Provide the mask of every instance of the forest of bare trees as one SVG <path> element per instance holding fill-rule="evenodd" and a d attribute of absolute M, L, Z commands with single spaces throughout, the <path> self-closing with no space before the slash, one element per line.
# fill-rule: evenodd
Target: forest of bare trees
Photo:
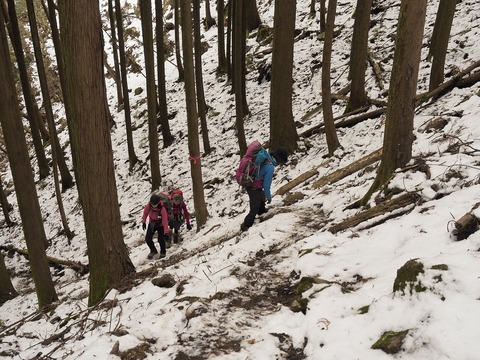
<path fill-rule="evenodd" d="M 209 2 L 178 0 L 173 1 L 141 0 L 136 11 L 142 23 L 141 34 L 137 39 L 142 45 L 146 86 L 149 158 L 146 162 L 137 157 L 132 137 L 131 110 L 128 76 L 133 66 L 126 47 L 125 16 L 119 0 L 108 0 L 108 24 L 102 24 L 102 13 L 97 2 L 28 0 L 24 1 L 0 0 L 2 8 L 0 15 L 0 108 L 2 160 L 8 160 L 18 207 L 22 220 L 24 236 L 40 308 L 57 300 L 45 251 L 48 246 L 36 193 L 36 181 L 51 176 L 61 180 L 54 190 L 62 213 L 62 192 L 76 185 L 86 231 L 90 278 L 89 306 L 98 304 L 109 289 L 135 270 L 123 241 L 110 133 L 113 123 L 110 108 L 120 108 L 125 116 L 129 167 L 147 169 L 152 191 L 158 191 L 161 185 L 161 148 L 175 147 L 175 137 L 170 133 L 168 105 L 166 95 L 164 63 L 166 58 L 176 58 L 177 81 L 183 83 L 187 108 L 188 149 L 197 231 L 206 223 L 209 213 L 205 200 L 201 158 L 212 151 L 206 100 L 202 77 L 202 31 L 217 25 L 219 40 L 215 46 L 218 52 L 217 77 L 234 96 L 235 122 L 239 154 L 243 154 L 248 146 L 243 123 L 250 113 L 245 82 L 247 67 L 247 34 L 262 25 L 258 12 L 258 0 L 217 0 L 214 10 Z M 385 115 L 384 142 L 377 177 L 367 194 L 355 206 L 365 205 L 373 193 L 384 188 L 395 170 L 408 163 L 412 155 L 414 109 L 418 103 L 448 90 L 452 83 L 445 83 L 445 62 L 451 25 L 455 20 L 455 2 L 440 0 L 429 53 L 432 63 L 429 93 L 417 95 L 417 81 L 427 5 L 427 0 L 412 1 L 402 0 L 399 10 L 393 64 L 386 105 L 381 110 Z M 334 100 L 345 101 L 347 115 L 367 117 L 379 115 L 369 112 L 372 104 L 383 103 L 377 99 L 369 99 L 365 89 L 365 70 L 370 60 L 368 52 L 369 30 L 372 1 L 357 0 L 351 46 L 349 69 L 350 86 L 341 93 L 332 93 L 331 61 L 336 29 L 336 0 L 311 0 L 310 16 L 319 18 L 318 45 L 322 53 L 321 91 L 318 95 L 329 156 L 346 144 L 340 144 L 336 132 L 338 128 L 331 105 Z M 292 112 L 294 47 L 300 32 L 295 26 L 296 0 L 275 0 L 271 5 L 274 9 L 274 25 L 270 30 L 272 57 L 269 114 L 269 147 L 284 145 L 293 153 L 297 150 L 300 135 Z M 61 119 L 55 118 L 51 102 L 61 103 L 65 110 L 71 153 L 66 154 L 55 130 Z M 0 253 L 0 300 L 16 296 Z M 117 90 L 117 101 L 113 105 L 106 97 L 105 74 L 114 77 Z M 10 205 L 6 200 L 2 183 L 0 197 L 6 226 L 15 226 L 9 219 Z M 46 38 L 54 39 L 55 51 L 47 54 L 44 50 Z M 69 238 L 73 236 L 63 213 L 62 227 Z M 166 25 L 174 26 L 174 36 L 166 39 Z M 168 25 L 164 13 L 172 8 L 174 16 Z M 111 42 L 114 54 L 106 54 L 104 44 Z M 27 144 L 32 144 L 35 166 L 29 156 Z M 116 60 L 113 69 L 105 59 L 111 56 Z M 205 20 L 200 16 L 203 5 L 208 9 Z M 22 127 L 22 119 L 28 120 L 28 126 Z"/>

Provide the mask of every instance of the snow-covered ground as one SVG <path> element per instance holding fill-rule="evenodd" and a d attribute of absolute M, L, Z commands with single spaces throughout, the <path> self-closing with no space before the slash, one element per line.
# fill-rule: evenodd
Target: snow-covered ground
<path fill-rule="evenodd" d="M 239 159 L 234 124 L 235 118 L 234 99 L 225 78 L 215 78 L 217 30 L 215 26 L 203 34 L 210 47 L 203 57 L 206 100 L 209 106 L 208 129 L 213 153 L 201 159 L 209 221 L 199 232 L 182 230 L 183 242 L 167 250 L 167 259 L 150 261 L 141 226 L 141 212 L 150 195 L 145 92 L 131 96 L 136 154 L 142 162 L 129 172 L 123 113 L 115 111 L 115 87 L 108 85 L 111 109 L 117 124 L 112 133 L 119 198 L 126 242 L 138 274 L 121 289 L 111 291 L 101 305 L 88 309 L 88 275 L 79 276 L 71 269 L 51 269 L 60 299 L 52 311 L 39 314 L 27 259 L 15 253 L 4 257 L 19 296 L 0 306 L 0 358 L 11 359 L 239 359 L 439 359 L 474 360 L 479 358 L 480 284 L 480 236 L 477 232 L 460 242 L 451 237 L 452 224 L 480 202 L 479 170 L 480 134 L 480 87 L 478 83 L 467 89 L 454 89 L 436 101 L 416 109 L 413 157 L 424 159 L 432 176 L 414 170 L 398 171 L 391 184 L 405 191 L 421 193 L 422 201 L 405 214 L 378 223 L 378 218 L 334 235 L 327 228 L 361 211 L 344 209 L 365 194 L 375 178 L 375 167 L 370 167 L 332 184 L 316 188 L 315 181 L 382 147 L 384 116 L 359 123 L 353 127 L 337 129 L 342 148 L 327 162 L 327 147 L 323 133 L 300 139 L 299 148 L 287 166 L 278 169 L 272 191 L 314 167 L 319 174 L 291 190 L 299 200 L 290 203 L 291 194 L 274 196 L 269 212 L 246 233 L 237 234 L 248 207 L 247 194 L 241 193 L 232 176 Z M 170 123 L 176 143 L 160 152 L 162 180 L 183 190 L 191 213 L 193 209 L 183 84 L 176 82 L 175 58 L 166 61 L 169 113 L 177 113 Z M 61 227 L 51 178 L 39 184 L 38 193 L 50 245 L 48 256 L 87 263 L 85 231 L 75 187 L 62 194 L 70 227 L 76 235 L 70 244 L 60 233 Z M 304 120 L 303 116 L 320 104 L 320 70 L 322 42 L 314 34 L 295 43 L 294 92 L 293 105 L 299 133 L 323 122 L 321 112 Z M 459 1 L 446 62 L 447 71 L 464 69 L 479 59 L 480 5 L 477 0 Z M 369 50 L 382 69 L 387 89 L 390 75 L 399 2 L 390 0 L 375 5 L 380 11 L 372 15 Z M 346 85 L 355 0 L 338 1 L 336 27 L 340 32 L 333 45 L 332 90 L 337 91 Z M 256 84 L 257 69 L 250 67 L 247 76 L 247 99 L 251 114 L 245 121 L 247 139 L 269 140 L 269 82 Z M 412 258 L 424 265 L 416 283 L 427 290 L 413 294 L 392 291 L 399 268 Z M 425 59 L 439 1 L 429 1 L 418 89 L 419 93 L 427 90 L 430 65 Z M 399 354 L 392 355 L 371 347 L 386 331 L 408 331 Z M 296 29 L 319 30 L 319 17 L 308 17 L 310 0 L 298 0 Z M 21 226 L 0 229 L 0 244 L 25 248 Z M 385 91 L 380 89 L 371 67 L 367 67 L 367 87 L 370 98 L 386 100 Z M 257 1 L 263 23 L 273 26 L 273 1 Z M 255 66 L 270 55 L 260 56 L 263 49 L 250 33 L 248 44 Z M 429 132 L 423 130 L 429 121 L 442 116 L 447 122 L 445 128 Z M 143 74 L 130 74 L 130 89 L 146 88 Z M 153 285 L 152 280 L 169 274 L 176 284 L 166 288 Z M 13 206 L 12 219 L 20 221 L 14 193 L 8 197 Z M 342 115 L 346 103 L 338 101 L 333 104 L 334 116 Z M 9 171 L 1 174 L 5 185 L 12 186 Z M 138 20 L 132 16 L 130 26 L 141 30 Z M 67 143 L 66 130 L 59 137 Z"/>

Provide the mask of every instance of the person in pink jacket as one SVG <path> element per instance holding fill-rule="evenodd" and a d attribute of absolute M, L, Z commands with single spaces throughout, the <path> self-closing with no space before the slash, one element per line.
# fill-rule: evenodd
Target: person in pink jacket
<path fill-rule="evenodd" d="M 173 234 L 173 243 L 177 243 L 181 241 L 179 234 L 179 230 L 183 223 L 186 223 L 187 231 L 192 229 L 190 222 L 190 214 L 184 201 L 183 196 L 183 192 L 178 189 L 173 189 L 170 195 L 172 207 L 172 216 L 169 222 L 169 225 Z"/>
<path fill-rule="evenodd" d="M 153 240 L 153 236 L 155 232 L 158 232 L 158 240 L 160 247 L 160 258 L 164 258 L 166 255 L 166 241 L 169 237 L 168 214 L 158 194 L 152 194 L 149 202 L 145 205 L 142 218 L 142 229 L 146 231 L 145 240 L 150 250 L 150 252 L 146 258 L 151 259 L 158 253 Z M 147 217 L 149 221 L 147 229 Z"/>

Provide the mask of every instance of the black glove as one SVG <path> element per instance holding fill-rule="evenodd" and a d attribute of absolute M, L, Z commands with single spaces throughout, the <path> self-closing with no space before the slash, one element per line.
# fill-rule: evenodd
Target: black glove
<path fill-rule="evenodd" d="M 142 223 L 142 229 L 145 230 L 146 228 L 146 223 Z"/>
<path fill-rule="evenodd" d="M 192 228 L 191 224 L 187 224 L 187 226 L 186 224 L 187 230 L 191 230 Z"/>

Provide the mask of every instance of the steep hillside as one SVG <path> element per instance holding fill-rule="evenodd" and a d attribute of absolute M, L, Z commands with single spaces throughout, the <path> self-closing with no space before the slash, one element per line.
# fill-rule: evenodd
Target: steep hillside
<path fill-rule="evenodd" d="M 331 227 L 366 210 L 346 208 L 365 194 L 375 177 L 378 160 L 340 179 L 320 184 L 323 178 L 377 151 L 382 145 L 385 116 L 368 118 L 352 126 L 337 127 L 342 148 L 329 159 L 324 134 L 315 130 L 322 123 L 320 83 L 322 51 L 318 13 L 314 19 L 308 16 L 310 1 L 300 0 L 297 4 L 293 107 L 298 132 L 304 134 L 288 165 L 277 170 L 273 191 L 310 171 L 317 171 L 286 194 L 275 195 L 268 211 L 246 234 L 238 231 L 248 208 L 247 194 L 241 192 L 232 175 L 239 160 L 236 140 L 234 99 L 225 78 L 216 77 L 216 26 L 203 34 L 208 48 L 203 57 L 205 94 L 209 109 L 208 132 L 215 151 L 202 158 L 202 170 L 210 219 L 199 232 L 182 230 L 183 242 L 167 250 L 167 259 L 150 261 L 141 226 L 141 212 L 150 195 L 145 92 L 131 92 L 135 148 L 141 163 L 129 172 L 123 113 L 114 111 L 115 90 L 109 79 L 110 101 L 116 124 L 112 132 L 119 199 L 124 229 L 124 237 L 137 272 L 119 289 L 113 289 L 99 306 L 88 309 L 88 274 L 79 274 L 69 267 L 52 268 L 60 301 L 50 312 L 37 312 L 36 299 L 27 260 L 13 250 L 5 260 L 15 288 L 22 295 L 0 306 L 0 359 L 197 359 L 474 359 L 480 352 L 477 337 L 480 293 L 479 266 L 480 236 L 476 233 L 461 242 L 451 236 L 452 224 L 478 203 L 480 134 L 477 124 L 480 112 L 479 84 L 452 89 L 436 100 L 424 103 L 416 109 L 414 159 L 408 168 L 399 170 L 390 184 L 402 194 L 417 194 L 416 201 L 334 234 Z M 160 152 L 161 170 L 165 185 L 183 188 L 190 211 L 194 213 L 187 145 L 186 120 L 183 84 L 176 82 L 177 74 L 173 58 L 166 62 L 169 112 L 176 143 Z M 372 60 L 367 72 L 368 95 L 377 102 L 369 110 L 380 109 L 387 98 L 399 1 L 374 2 L 369 49 Z M 70 244 L 62 233 L 51 178 L 37 185 L 50 246 L 48 256 L 87 264 L 85 232 L 75 187 L 63 194 L 69 224 L 76 235 Z M 270 43 L 258 43 L 255 31 L 248 36 L 247 100 L 251 112 L 245 123 L 247 139 L 269 140 L 269 82 L 257 83 L 258 68 L 263 61 L 271 61 Z M 479 60 L 480 6 L 476 0 L 459 1 L 447 57 L 447 79 Z M 355 0 L 338 1 L 332 64 L 332 92 L 337 92 L 346 87 Z M 430 65 L 426 58 L 438 1 L 429 2 L 419 80 L 418 93 L 427 91 Z M 24 248 L 21 225 L 0 229 L 1 245 Z M 399 290 L 397 271 L 412 258 L 417 260 L 419 271 Z M 400 348 L 394 352 L 373 344 L 389 331 L 401 334 Z M 263 23 L 273 27 L 273 1 L 257 1 Z M 130 74 L 130 89 L 146 89 L 143 74 Z M 334 116 L 342 116 L 346 103 L 342 99 L 333 103 Z M 140 23 L 132 14 L 129 26 L 140 32 Z M 381 195 L 371 200 L 370 208 L 383 201 Z M 141 63 L 141 48 L 137 39 L 128 45 L 137 47 Z M 68 144 L 67 131 L 61 132 L 62 143 Z M 431 127 L 432 121 L 441 118 L 441 126 Z M 8 171 L 1 176 L 10 184 Z M 15 207 L 11 216 L 20 219 Z M 372 65 L 379 66 L 381 78 Z M 8 200 L 16 204 L 13 193 Z"/>

